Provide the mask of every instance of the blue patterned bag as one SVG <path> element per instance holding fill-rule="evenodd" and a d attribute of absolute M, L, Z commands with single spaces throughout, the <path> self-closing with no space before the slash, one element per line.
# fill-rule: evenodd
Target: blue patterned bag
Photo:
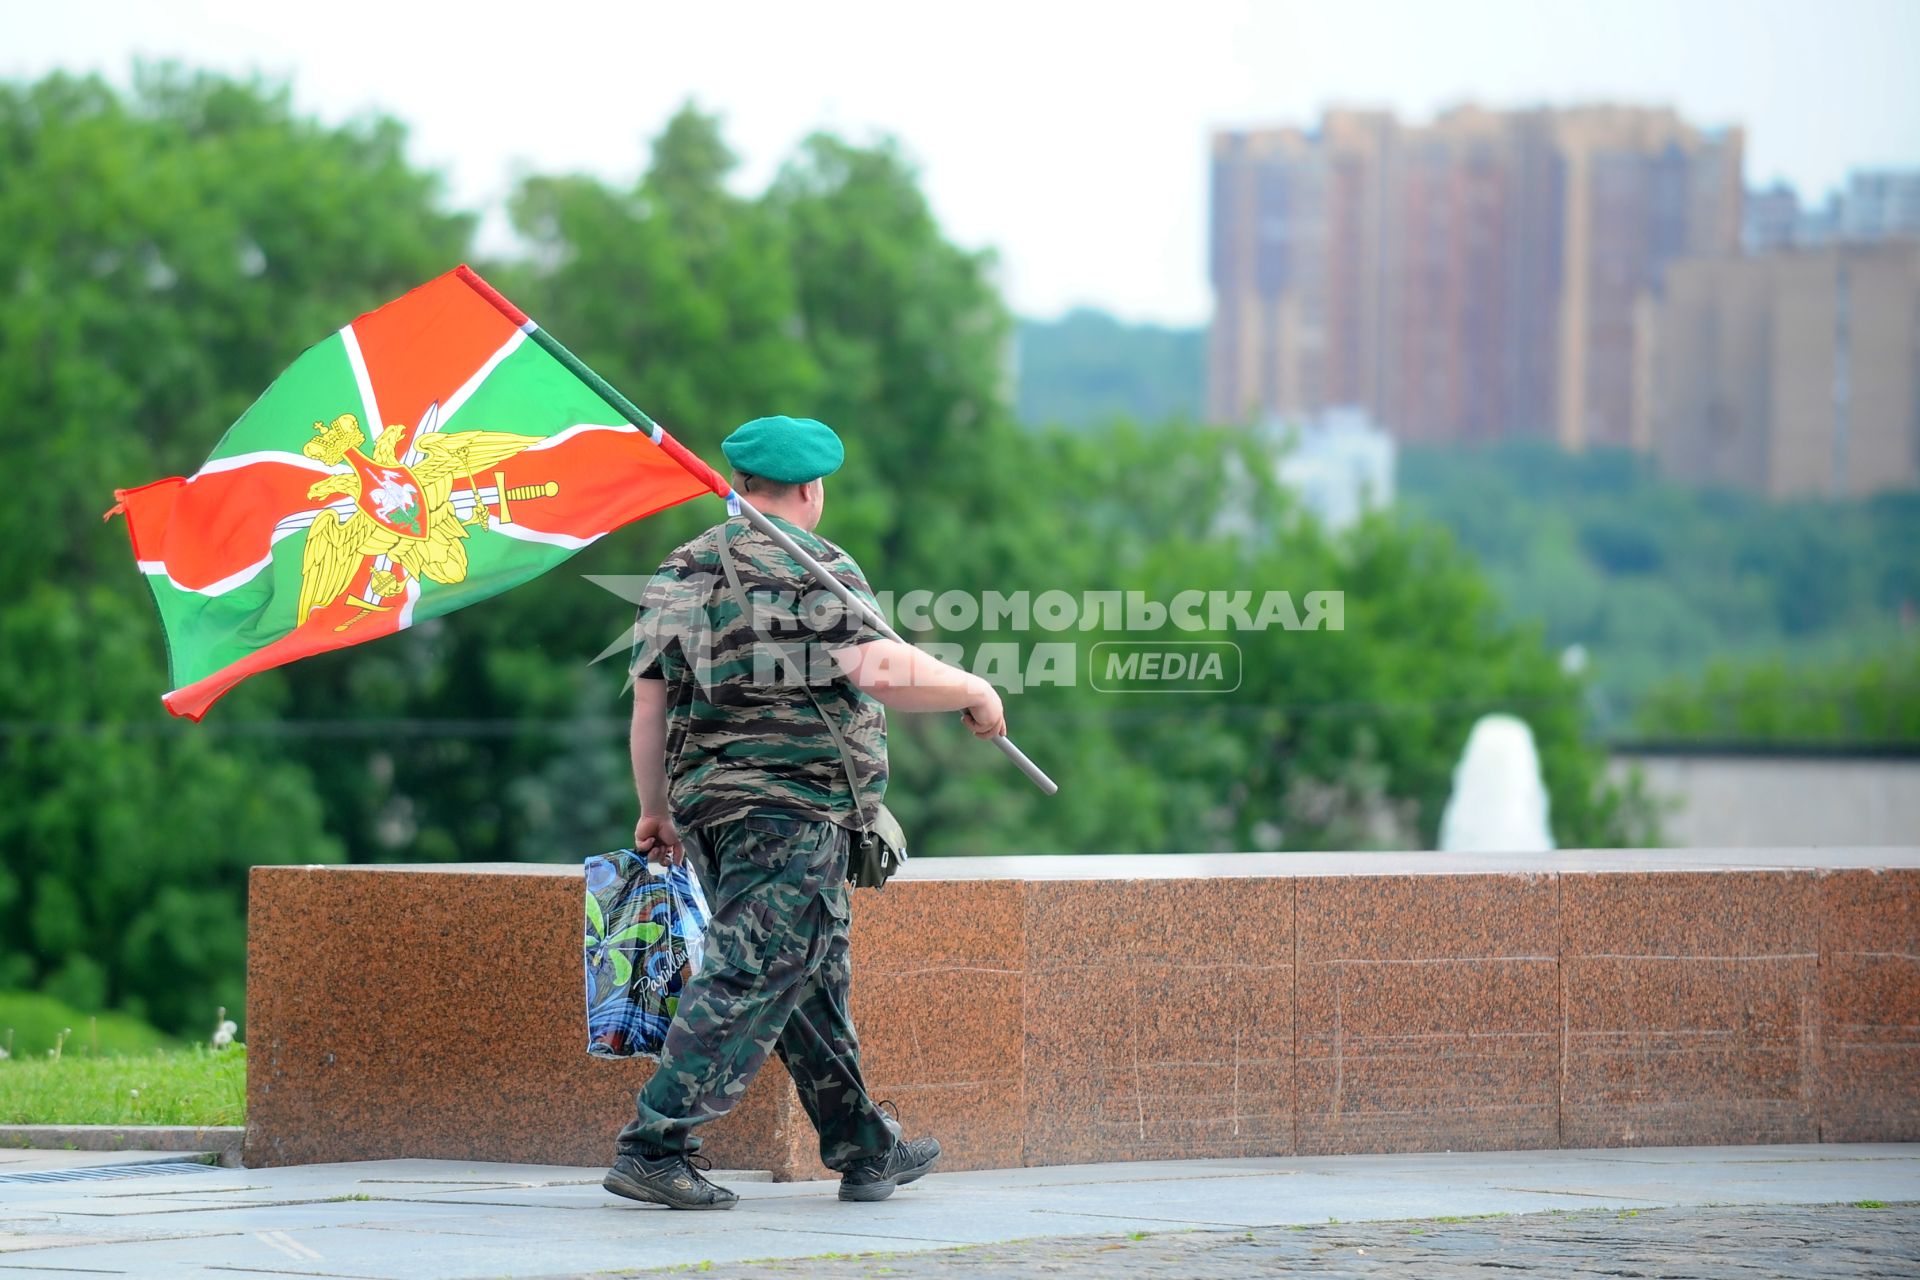
<path fill-rule="evenodd" d="M 589 1054 L 605 1057 L 658 1056 L 682 991 L 702 962 L 704 936 L 710 913 L 699 884 L 688 865 L 661 866 L 628 848 L 585 859 L 585 975 Z"/>

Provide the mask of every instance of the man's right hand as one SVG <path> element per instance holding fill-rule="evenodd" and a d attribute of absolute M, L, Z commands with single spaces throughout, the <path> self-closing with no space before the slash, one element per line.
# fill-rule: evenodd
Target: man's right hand
<path fill-rule="evenodd" d="M 989 682 L 976 677 L 978 685 L 974 699 L 963 712 L 963 722 L 978 738 L 987 739 L 1006 735 L 1005 711 L 999 693 Z"/>
<path fill-rule="evenodd" d="M 962 711 L 964 724 L 981 739 L 1005 735 L 1005 714 L 1000 695 L 987 680 L 936 659 L 932 655 L 897 640 L 881 639 L 829 651 L 842 672 L 861 690 L 895 711 L 936 712 Z"/>
<path fill-rule="evenodd" d="M 684 860 L 684 849 L 680 835 L 669 817 L 649 815 L 641 817 L 636 825 L 633 848 L 637 853 L 650 856 L 657 851 L 663 852 L 672 865 L 681 865 Z"/>

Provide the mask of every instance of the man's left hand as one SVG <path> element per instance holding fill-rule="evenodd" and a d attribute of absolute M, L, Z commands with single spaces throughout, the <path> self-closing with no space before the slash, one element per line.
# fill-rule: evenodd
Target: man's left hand
<path fill-rule="evenodd" d="M 684 850 L 681 838 L 670 817 L 649 815 L 641 817 L 636 825 L 633 849 L 638 853 L 652 857 L 658 852 L 663 853 L 672 865 L 681 865 L 684 860 Z"/>

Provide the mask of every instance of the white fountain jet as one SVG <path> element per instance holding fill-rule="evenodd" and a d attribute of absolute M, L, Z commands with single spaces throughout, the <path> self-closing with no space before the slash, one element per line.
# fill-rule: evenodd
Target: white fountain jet
<path fill-rule="evenodd" d="M 1463 755 L 1454 772 L 1453 791 L 1442 815 L 1439 848 L 1448 852 L 1545 852 L 1555 848 L 1549 825 L 1549 799 L 1543 783 L 1533 735 L 1524 721 L 1507 714 L 1490 714 L 1479 719 L 1472 728 Z"/>

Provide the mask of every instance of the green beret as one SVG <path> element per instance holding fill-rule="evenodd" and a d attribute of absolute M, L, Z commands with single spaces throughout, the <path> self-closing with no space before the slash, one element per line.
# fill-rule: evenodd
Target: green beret
<path fill-rule="evenodd" d="M 777 415 L 755 419 L 737 428 L 721 444 L 722 451 L 736 472 L 781 483 L 798 484 L 824 477 L 839 469 L 844 461 L 844 447 L 833 429 L 816 420 Z"/>

